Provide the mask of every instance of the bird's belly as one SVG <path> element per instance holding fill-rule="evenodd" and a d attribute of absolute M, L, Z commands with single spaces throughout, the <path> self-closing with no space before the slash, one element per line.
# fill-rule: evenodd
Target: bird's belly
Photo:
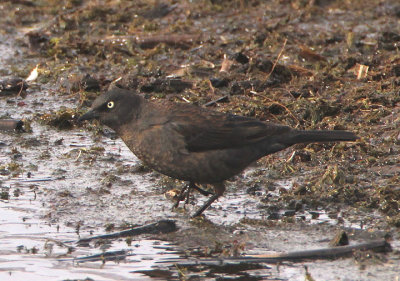
<path fill-rule="evenodd" d="M 254 161 L 266 154 L 261 144 L 228 149 L 219 149 L 196 152 L 186 150 L 178 138 L 167 137 L 165 134 L 159 133 L 156 138 L 154 133 L 147 136 L 142 134 L 141 138 L 135 136 L 129 138 L 124 135 L 122 137 L 125 143 L 138 158 L 147 166 L 161 173 L 173 178 L 200 183 L 218 183 L 230 178 L 239 173 Z"/>
<path fill-rule="evenodd" d="M 239 150 L 232 149 L 228 150 L 218 150 L 202 152 L 191 152 L 186 154 L 174 152 L 155 153 L 143 153 L 143 151 L 134 152 L 146 165 L 155 170 L 170 177 L 182 180 L 200 183 L 214 183 L 221 182 L 234 176 L 239 173 L 251 163 L 258 158 L 248 154 L 251 150 L 247 151 L 242 148 Z"/>

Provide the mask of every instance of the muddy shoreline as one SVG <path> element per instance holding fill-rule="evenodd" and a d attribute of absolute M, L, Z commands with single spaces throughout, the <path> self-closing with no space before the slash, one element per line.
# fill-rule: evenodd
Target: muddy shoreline
<path fill-rule="evenodd" d="M 304 280 L 307 271 L 314 280 L 395 280 L 399 278 L 400 172 L 399 154 L 400 148 L 400 59 L 397 51 L 400 41 L 400 5 L 395 1 L 307 1 L 156 1 L 44 1 L 6 1 L 0 4 L 0 93 L 1 119 L 22 120 L 24 131 L 0 131 L 0 156 L 1 218 L 0 225 L 0 274 L 2 280 L 80 280 L 224 280 Z M 190 220 L 189 215 L 206 199 L 196 193 L 185 209 L 171 210 L 174 195 L 185 183 L 173 180 L 144 167 L 112 131 L 95 123 L 79 124 L 76 118 L 87 110 L 94 98 L 113 85 L 141 92 L 147 99 L 167 99 L 177 102 L 188 102 L 222 111 L 280 123 L 303 129 L 347 129 L 355 132 L 362 138 L 353 143 L 299 145 L 262 159 L 227 183 L 227 193 L 199 220 Z M 352 257 L 335 260 L 304 261 L 299 263 L 285 262 L 278 266 L 265 264 L 245 268 L 179 267 L 165 261 L 282 252 L 314 249 L 328 247 L 330 239 L 340 230 L 345 230 L 352 244 L 390 236 L 392 253 L 355 252 Z M 174 220 L 179 230 L 166 234 L 147 234 L 130 239 L 123 238 L 80 246 L 74 243 L 81 238 L 113 232 L 166 219 Z M 76 263 L 77 258 L 109 252 L 128 251 L 122 261 L 95 261 Z M 37 78 L 31 73 L 38 66 Z"/>

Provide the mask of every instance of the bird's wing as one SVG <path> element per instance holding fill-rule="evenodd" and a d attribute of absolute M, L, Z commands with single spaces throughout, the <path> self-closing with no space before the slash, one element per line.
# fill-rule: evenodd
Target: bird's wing
<path fill-rule="evenodd" d="M 233 115 L 228 115 L 216 113 L 210 113 L 210 115 L 198 117 L 191 120 L 178 118 L 169 121 L 169 123 L 177 133 L 183 136 L 187 150 L 193 152 L 221 149 L 226 149 L 240 147 L 271 139 L 271 142 L 276 141 L 275 137 L 279 136 L 289 131 L 289 127 L 259 121 L 254 119 Z"/>

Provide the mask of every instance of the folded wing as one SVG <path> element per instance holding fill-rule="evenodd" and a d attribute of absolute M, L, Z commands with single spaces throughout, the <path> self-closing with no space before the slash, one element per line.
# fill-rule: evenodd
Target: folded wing
<path fill-rule="evenodd" d="M 227 149 L 241 147 L 257 143 L 271 139 L 271 142 L 275 137 L 286 133 L 292 130 L 288 127 L 263 122 L 249 118 L 232 115 L 220 115 L 220 119 L 212 118 L 211 114 L 208 119 L 207 115 L 199 121 L 194 123 L 192 119 L 189 123 L 185 120 L 178 118 L 178 120 L 170 120 L 175 131 L 184 137 L 186 148 L 189 152 L 196 152 L 220 149 Z"/>

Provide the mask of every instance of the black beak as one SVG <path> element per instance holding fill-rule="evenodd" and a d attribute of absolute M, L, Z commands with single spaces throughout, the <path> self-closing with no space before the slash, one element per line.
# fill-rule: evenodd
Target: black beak
<path fill-rule="evenodd" d="M 78 122 L 80 122 L 85 120 L 89 120 L 96 119 L 100 116 L 99 115 L 96 110 L 91 109 L 93 110 L 90 110 L 86 113 L 78 118 Z"/>

